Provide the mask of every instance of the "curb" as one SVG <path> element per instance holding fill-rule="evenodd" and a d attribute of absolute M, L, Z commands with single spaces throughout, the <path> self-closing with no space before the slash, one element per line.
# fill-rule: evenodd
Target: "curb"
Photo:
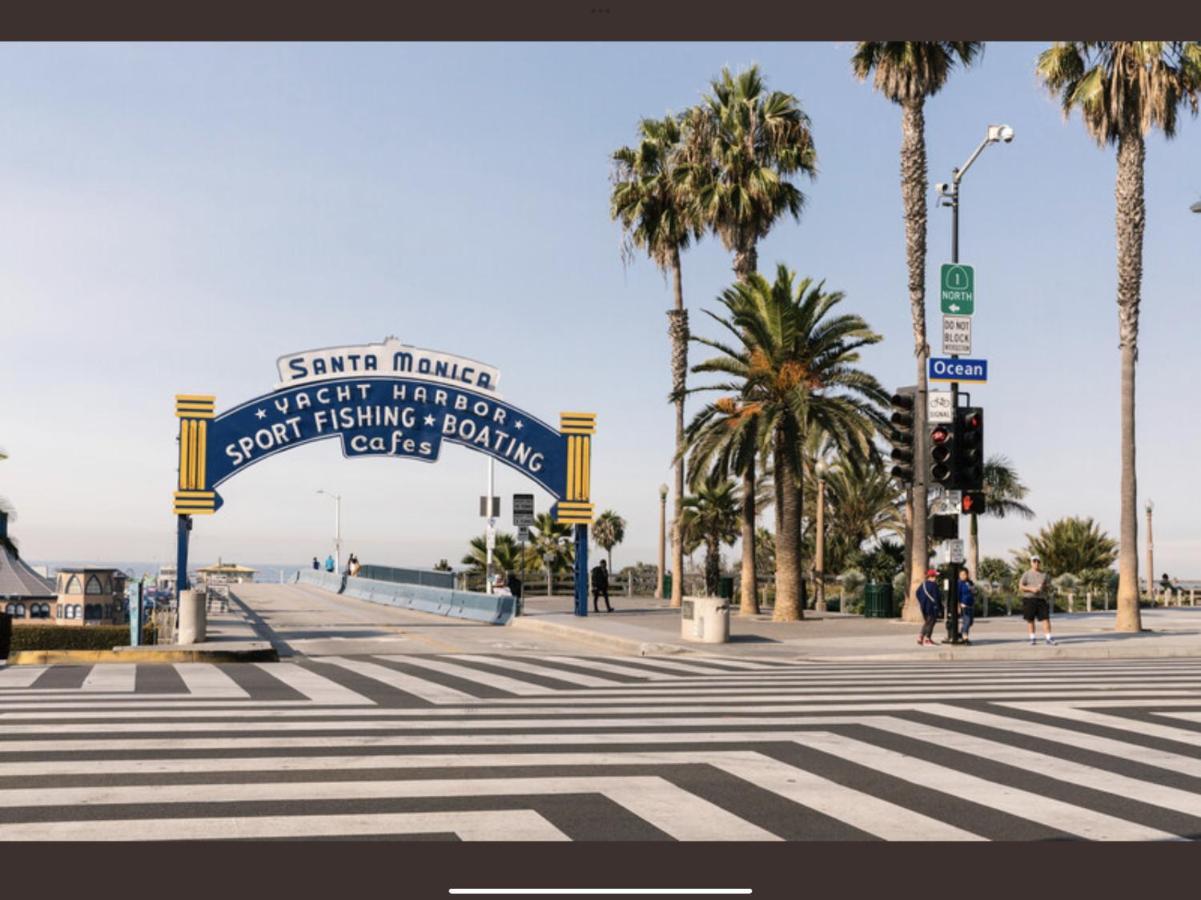
<path fill-rule="evenodd" d="M 535 617 L 518 616 L 510 620 L 507 626 L 521 630 L 528 630 L 593 645 L 607 649 L 639 656 L 680 654 L 691 653 L 692 649 L 674 644 L 655 642 L 648 642 L 580 629 L 558 623 L 540 621 Z"/>
<path fill-rule="evenodd" d="M 220 650 L 214 649 L 144 649 L 131 647 L 119 650 L 55 650 L 19 651 L 11 654 L 7 661 L 8 666 L 83 663 L 165 663 L 188 662 L 231 663 L 240 662 L 278 662 L 278 653 L 271 647 Z"/>

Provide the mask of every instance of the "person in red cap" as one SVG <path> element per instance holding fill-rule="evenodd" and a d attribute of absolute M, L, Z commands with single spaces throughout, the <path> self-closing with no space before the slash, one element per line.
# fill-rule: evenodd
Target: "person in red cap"
<path fill-rule="evenodd" d="M 930 568 L 927 572 L 926 581 L 917 588 L 916 595 L 924 620 L 923 626 L 917 640 L 919 645 L 934 645 L 932 635 L 936 622 L 943 617 L 943 602 L 941 592 L 937 580 L 937 571 Z"/>

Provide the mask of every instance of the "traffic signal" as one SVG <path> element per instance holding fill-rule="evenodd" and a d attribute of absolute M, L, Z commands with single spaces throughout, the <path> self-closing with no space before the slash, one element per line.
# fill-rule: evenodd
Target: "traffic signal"
<path fill-rule="evenodd" d="M 958 452 L 958 458 L 956 486 L 966 491 L 980 491 L 983 487 L 983 466 L 984 462 L 983 435 L 984 420 L 982 407 L 965 407 L 956 410 L 956 425 Z"/>
<path fill-rule="evenodd" d="M 907 485 L 911 485 L 914 480 L 914 411 L 916 387 L 902 387 L 890 398 L 893 411 L 890 419 L 891 427 L 888 437 L 893 449 L 889 455 L 894 464 L 890 470 L 891 475 Z"/>
<path fill-rule="evenodd" d="M 984 513 L 987 507 L 985 495 L 983 491 L 964 491 L 962 495 L 960 512 L 964 515 L 980 515 Z"/>
<path fill-rule="evenodd" d="M 929 447 L 929 470 L 931 482 L 947 488 L 955 488 L 956 465 L 954 432 L 951 424 L 938 424 L 931 429 Z"/>

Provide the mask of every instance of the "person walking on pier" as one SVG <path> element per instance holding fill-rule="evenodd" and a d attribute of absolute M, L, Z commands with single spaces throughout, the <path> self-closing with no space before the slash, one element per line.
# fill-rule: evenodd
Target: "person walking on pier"
<path fill-rule="evenodd" d="M 598 565 L 592 569 L 591 576 L 594 611 L 599 613 L 599 597 L 603 595 L 605 600 L 608 613 L 613 611 L 609 597 L 608 569 L 606 560 L 602 559 Z"/>

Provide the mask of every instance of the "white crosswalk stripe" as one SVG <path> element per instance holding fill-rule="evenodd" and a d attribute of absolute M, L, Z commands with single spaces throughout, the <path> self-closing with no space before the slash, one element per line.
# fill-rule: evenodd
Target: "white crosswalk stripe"
<path fill-rule="evenodd" d="M 816 839 L 955 840 L 1055 838 L 1166 840 L 1201 837 L 1201 661 L 970 663 L 961 669 L 937 664 L 814 663 L 693 656 L 674 658 L 435 654 L 325 657 L 248 665 L 110 665 L 0 669 L 0 840 L 169 839 L 444 835 L 470 840 L 797 840 Z"/>

